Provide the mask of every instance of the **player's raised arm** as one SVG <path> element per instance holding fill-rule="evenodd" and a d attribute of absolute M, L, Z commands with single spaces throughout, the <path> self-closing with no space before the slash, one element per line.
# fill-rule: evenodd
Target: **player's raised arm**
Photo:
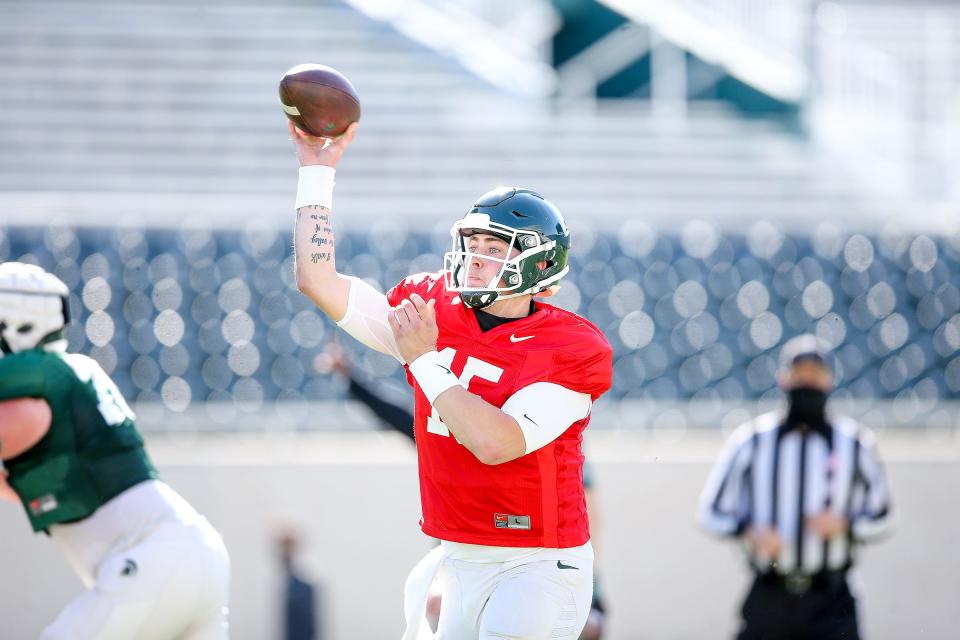
<path fill-rule="evenodd" d="M 312 136 L 287 123 L 301 163 L 296 203 L 297 213 L 294 237 L 295 251 L 295 272 L 298 289 L 309 298 L 344 330 L 366 346 L 401 360 L 394 338 L 387 321 L 390 306 L 385 296 L 363 280 L 338 273 L 336 269 L 335 240 L 333 226 L 332 197 L 336 165 L 356 133 L 357 123 L 352 124 L 341 137 L 333 139 Z"/>
<path fill-rule="evenodd" d="M 346 313 L 350 289 L 350 280 L 336 272 L 335 241 L 332 218 L 332 198 L 335 170 L 340 158 L 353 139 L 358 125 L 352 124 L 343 135 L 336 139 L 317 137 L 306 134 L 288 122 L 288 126 L 300 163 L 299 178 L 296 204 L 297 214 L 294 238 L 295 250 L 295 272 L 298 289 L 335 321 L 341 320 Z"/>

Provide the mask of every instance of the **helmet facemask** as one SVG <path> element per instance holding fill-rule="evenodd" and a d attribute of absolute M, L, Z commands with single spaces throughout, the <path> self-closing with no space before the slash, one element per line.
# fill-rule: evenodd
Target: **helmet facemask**
<path fill-rule="evenodd" d="M 444 255 L 444 270 L 447 289 L 459 293 L 464 303 L 473 308 L 482 309 L 497 301 L 540 292 L 548 288 L 565 275 L 567 269 L 543 279 L 541 264 L 551 264 L 556 243 L 533 230 L 518 229 L 491 221 L 486 214 L 471 213 L 454 224 L 451 230 L 452 250 Z M 499 258 L 470 251 L 468 245 L 470 236 L 475 234 L 488 234 L 499 238 L 506 242 L 510 253 L 516 248 L 520 253 L 511 257 Z M 501 264 L 496 274 L 481 286 L 468 286 L 474 261 L 488 261 Z"/>

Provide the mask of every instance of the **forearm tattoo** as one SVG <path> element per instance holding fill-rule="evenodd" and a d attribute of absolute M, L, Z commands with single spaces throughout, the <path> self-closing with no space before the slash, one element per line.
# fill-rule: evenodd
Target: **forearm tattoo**
<path fill-rule="evenodd" d="M 314 264 L 334 261 L 334 243 L 333 231 L 329 215 L 329 209 L 321 206 L 307 206 L 298 210 L 298 217 L 302 214 L 308 216 L 309 226 L 312 230 L 310 241 L 311 246 L 310 261 Z"/>

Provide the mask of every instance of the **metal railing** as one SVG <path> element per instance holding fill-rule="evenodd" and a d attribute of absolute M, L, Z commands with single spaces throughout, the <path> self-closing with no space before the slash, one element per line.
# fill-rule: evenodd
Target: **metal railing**
<path fill-rule="evenodd" d="M 635 21 L 647 24 L 664 38 L 693 53 L 703 60 L 716 63 L 730 74 L 774 97 L 789 102 L 800 102 L 807 96 L 808 76 L 806 54 L 808 50 L 811 8 L 814 0 L 599 0 L 604 4 Z"/>
<path fill-rule="evenodd" d="M 845 159 L 852 172 L 860 176 L 865 184 L 882 189 L 887 195 L 903 195 L 910 191 L 910 169 L 916 137 L 916 127 L 911 100 L 911 78 L 905 64 L 893 56 L 861 42 L 852 41 L 837 35 L 819 32 L 815 68 L 817 87 L 808 109 L 808 122 L 811 132 L 822 145 Z"/>
<path fill-rule="evenodd" d="M 546 0 L 529 0 L 519 3 L 506 0 L 346 0 L 351 6 L 376 19 L 390 23 L 395 29 L 430 48 L 455 58 L 466 68 L 494 85 L 514 94 L 543 98 L 553 93 L 556 87 L 556 74 L 550 64 L 549 41 L 560 25 L 557 13 Z"/>
<path fill-rule="evenodd" d="M 876 5 L 869 3 L 849 5 L 818 0 L 601 0 L 604 4 L 658 33 L 659 37 L 723 68 L 727 73 L 776 98 L 805 106 L 809 130 L 823 146 L 846 160 L 855 174 L 861 174 L 865 186 L 884 196 L 899 196 L 916 200 L 948 202 L 960 193 L 960 76 L 957 59 L 960 54 L 960 9 L 948 4 L 909 3 Z"/>
<path fill-rule="evenodd" d="M 817 84 L 810 112 L 810 128 L 822 143 L 850 160 L 850 164 L 864 173 L 869 185 L 889 195 L 945 201 L 959 193 L 955 184 L 960 176 L 960 156 L 956 151 L 960 136 L 960 78 L 956 76 L 955 57 L 960 51 L 960 13 L 938 6 L 875 7 L 885 23 L 896 30 L 902 15 L 905 30 L 912 29 L 907 38 L 868 39 L 857 29 L 862 13 L 851 15 L 837 3 L 823 2 L 818 8 L 814 55 Z"/>

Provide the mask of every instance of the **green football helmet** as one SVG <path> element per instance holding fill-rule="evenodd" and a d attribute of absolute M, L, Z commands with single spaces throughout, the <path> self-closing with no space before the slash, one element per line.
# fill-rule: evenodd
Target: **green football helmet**
<path fill-rule="evenodd" d="M 463 302 L 470 307 L 480 310 L 496 301 L 541 292 L 558 283 L 568 271 L 568 256 L 570 248 L 570 235 L 560 211 L 541 195 L 528 189 L 499 187 L 481 196 L 468 213 L 451 227 L 452 250 L 444 255 L 444 267 L 447 290 L 458 292 Z M 468 248 L 468 237 L 479 233 L 492 235 L 502 239 L 518 251 L 517 255 L 500 259 L 473 253 Z M 478 258 L 502 263 L 499 272 L 483 287 L 467 287 L 472 258 Z"/>

